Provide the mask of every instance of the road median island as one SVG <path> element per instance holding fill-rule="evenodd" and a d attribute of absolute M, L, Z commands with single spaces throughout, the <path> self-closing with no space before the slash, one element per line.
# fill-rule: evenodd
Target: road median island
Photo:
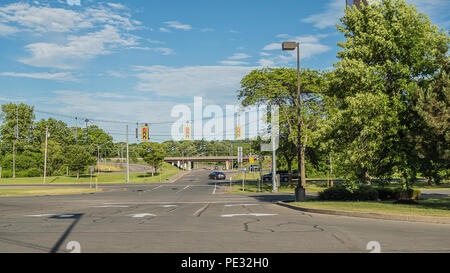
<path fill-rule="evenodd" d="M 309 201 L 302 203 L 298 203 L 290 201 L 278 201 L 277 204 L 282 206 L 304 212 L 311 213 L 323 214 L 354 217 L 377 219 L 390 220 L 402 221 L 417 222 L 436 223 L 443 224 L 450 224 L 450 212 L 448 209 L 444 209 L 437 214 L 442 214 L 446 216 L 428 216 L 417 214 L 412 214 L 415 208 L 412 208 L 410 213 L 400 214 L 398 210 L 393 210 L 393 212 L 397 212 L 399 214 L 382 213 L 374 209 L 374 211 L 368 211 L 346 210 L 341 207 L 339 209 L 321 208 L 320 209 L 320 205 L 315 207 L 315 201 Z M 370 202 L 345 202 L 348 204 L 352 203 L 354 204 L 363 203 L 365 204 Z M 430 214 L 433 214 L 433 212 L 426 212 Z M 435 211 L 441 211 L 440 209 Z"/>

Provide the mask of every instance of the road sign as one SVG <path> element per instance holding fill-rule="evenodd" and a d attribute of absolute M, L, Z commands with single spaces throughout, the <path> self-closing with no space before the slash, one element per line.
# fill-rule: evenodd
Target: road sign
<path fill-rule="evenodd" d="M 253 158 L 255 157 L 250 157 L 249 160 L 250 164 L 253 164 L 255 159 Z"/>
<path fill-rule="evenodd" d="M 149 127 L 147 126 L 142 126 L 141 129 L 141 141 L 148 141 L 149 139 Z"/>

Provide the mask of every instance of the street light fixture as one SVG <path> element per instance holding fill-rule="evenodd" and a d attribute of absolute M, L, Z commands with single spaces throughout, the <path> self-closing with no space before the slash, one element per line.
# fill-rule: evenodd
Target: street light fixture
<path fill-rule="evenodd" d="M 300 60 L 299 47 L 300 43 L 291 41 L 287 41 L 282 43 L 282 50 L 285 51 L 297 50 L 297 107 L 298 123 L 297 142 L 298 170 L 300 175 L 299 180 L 298 186 L 295 190 L 295 197 L 296 201 L 306 201 L 306 189 L 305 172 L 304 168 L 301 168 L 304 163 L 301 156 L 302 151 L 301 150 L 301 129 L 302 125 L 301 110 L 301 101 L 300 78 Z"/>

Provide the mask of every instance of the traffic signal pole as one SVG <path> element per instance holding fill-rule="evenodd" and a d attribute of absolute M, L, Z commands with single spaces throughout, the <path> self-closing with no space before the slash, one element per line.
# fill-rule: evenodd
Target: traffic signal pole
<path fill-rule="evenodd" d="M 126 183 L 129 183 L 129 152 L 128 135 L 128 125 L 126 125 L 126 152 L 127 160 L 126 158 L 127 170 L 126 179 Z"/>

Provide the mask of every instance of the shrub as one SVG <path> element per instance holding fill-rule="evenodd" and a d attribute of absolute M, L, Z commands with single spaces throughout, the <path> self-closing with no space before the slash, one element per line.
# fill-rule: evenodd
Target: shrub
<path fill-rule="evenodd" d="M 43 176 L 43 171 L 41 169 L 35 168 L 31 168 L 29 169 L 20 171 L 16 173 L 16 177 L 38 177 Z"/>
<path fill-rule="evenodd" d="M 401 189 L 396 189 L 396 199 L 398 200 L 402 199 L 415 200 L 419 200 L 421 196 L 421 191 L 416 189 L 409 189 L 405 190 Z"/>
<path fill-rule="evenodd" d="M 337 185 L 335 186 L 327 189 L 319 193 L 319 199 L 322 200 L 352 200 L 352 197 L 353 193 L 345 187 L 341 185 Z"/>
<path fill-rule="evenodd" d="M 390 188 L 383 188 L 383 187 L 377 189 L 378 193 L 378 198 L 382 200 L 397 200 L 399 197 L 399 192 L 394 189 Z"/>
<path fill-rule="evenodd" d="M 372 187 L 363 185 L 357 188 L 353 191 L 342 185 L 337 185 L 337 186 L 327 189 L 319 193 L 319 200 L 323 200 L 346 201 L 353 200 L 363 201 L 376 200 L 378 199 L 378 191 Z"/>
<path fill-rule="evenodd" d="M 378 196 L 378 192 L 375 188 L 368 186 L 362 185 L 364 186 L 360 186 L 353 194 L 353 198 L 356 200 L 361 201 L 366 201 L 377 200 L 379 195 Z"/>

